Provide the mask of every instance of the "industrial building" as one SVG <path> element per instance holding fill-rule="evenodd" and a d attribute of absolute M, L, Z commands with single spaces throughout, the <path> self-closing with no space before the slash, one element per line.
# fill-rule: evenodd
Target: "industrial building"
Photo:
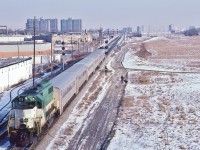
<path fill-rule="evenodd" d="M 0 46 L 0 58 L 16 57 L 19 56 L 24 57 L 29 56 L 33 56 L 33 52 L 34 46 L 32 42 L 23 42 L 19 43 L 1 43 Z M 51 51 L 51 43 L 36 43 L 35 47 L 36 53 L 36 55 L 50 55 Z"/>
<path fill-rule="evenodd" d="M 0 93 L 4 91 L 6 89 L 20 82 L 22 82 L 30 78 L 32 74 L 32 62 L 31 58 L 10 58 L 8 59 L 0 59 Z"/>

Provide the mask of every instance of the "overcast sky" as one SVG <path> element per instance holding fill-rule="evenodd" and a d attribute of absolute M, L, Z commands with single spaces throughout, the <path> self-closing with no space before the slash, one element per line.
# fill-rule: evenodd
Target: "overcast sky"
<path fill-rule="evenodd" d="M 120 29 L 124 27 L 129 26 L 134 27 L 138 25 L 144 25 L 145 27 L 149 26 L 161 28 L 167 28 L 168 24 L 173 24 L 181 27 L 185 27 L 193 25 L 196 26 L 200 26 L 200 0 L 0 0 L 1 7 L 0 12 L 0 25 L 6 25 L 10 28 L 14 29 L 25 28 L 26 18 L 34 18 L 35 15 L 38 18 L 42 17 L 45 18 L 51 18 L 66 19 L 70 17 L 77 19 L 81 18 L 83 22 L 83 29 L 98 28 L 100 27 L 113 29 Z"/>

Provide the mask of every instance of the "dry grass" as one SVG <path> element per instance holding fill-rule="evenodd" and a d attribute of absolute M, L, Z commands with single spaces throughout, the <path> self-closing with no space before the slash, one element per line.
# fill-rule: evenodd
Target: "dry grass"
<path fill-rule="evenodd" d="M 143 104 L 144 108 L 149 112 L 152 112 L 152 108 L 148 102 L 146 101 L 144 101 Z"/>
<path fill-rule="evenodd" d="M 157 103 L 159 107 L 159 111 L 164 112 L 165 112 L 165 106 L 160 102 Z"/>
<path fill-rule="evenodd" d="M 141 74 L 138 78 L 139 83 L 143 84 L 147 84 L 150 83 L 149 76 L 145 74 Z"/>
<path fill-rule="evenodd" d="M 125 97 L 123 100 L 122 106 L 125 107 L 133 107 L 133 102 L 132 97 L 128 96 L 130 97 Z"/>
<path fill-rule="evenodd" d="M 151 50 L 155 51 L 156 53 L 157 54 L 151 57 L 153 59 L 173 59 L 177 58 L 186 59 L 192 59 L 190 58 L 196 59 L 200 58 L 200 37 L 198 36 L 196 37 L 185 37 L 179 38 L 181 37 L 176 37 L 170 38 L 166 40 L 161 40 L 149 42 L 145 44 L 147 50 L 151 52 Z"/>
<path fill-rule="evenodd" d="M 73 131 L 74 125 L 69 125 L 71 126 L 67 127 L 65 131 L 64 130 L 64 135 L 72 135 Z"/>

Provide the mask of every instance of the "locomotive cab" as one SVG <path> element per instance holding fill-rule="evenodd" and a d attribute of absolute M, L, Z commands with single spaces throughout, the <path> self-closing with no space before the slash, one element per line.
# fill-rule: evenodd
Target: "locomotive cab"
<path fill-rule="evenodd" d="M 53 113 L 54 114 L 55 110 L 53 98 L 53 87 L 50 83 L 46 82 L 40 84 L 35 87 L 24 92 L 18 96 L 13 99 L 12 104 L 12 108 L 10 112 L 8 124 L 8 136 L 10 137 L 10 141 L 11 145 L 24 146 L 31 143 L 32 140 L 33 142 L 33 137 L 37 137 L 40 135 L 42 128 L 51 117 Z"/>

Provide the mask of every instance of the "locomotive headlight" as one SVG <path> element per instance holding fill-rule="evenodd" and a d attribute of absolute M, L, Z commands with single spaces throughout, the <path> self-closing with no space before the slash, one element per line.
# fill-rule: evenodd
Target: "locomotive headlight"
<path fill-rule="evenodd" d="M 20 120 L 20 123 L 23 123 L 24 121 L 22 117 Z"/>
<path fill-rule="evenodd" d="M 25 118 L 24 121 L 26 124 L 28 122 L 28 118 Z"/>

